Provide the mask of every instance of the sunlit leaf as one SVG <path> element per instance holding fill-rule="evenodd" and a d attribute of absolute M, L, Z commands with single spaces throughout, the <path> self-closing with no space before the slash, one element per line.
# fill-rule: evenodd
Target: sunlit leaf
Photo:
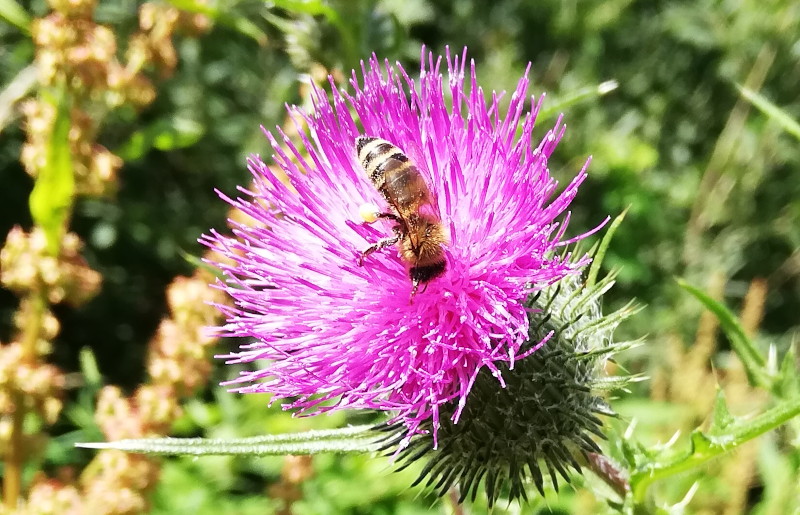
<path fill-rule="evenodd" d="M 766 359 L 747 335 L 735 315 L 721 303 L 713 299 L 706 293 L 682 280 L 678 280 L 679 285 L 694 296 L 710 311 L 717 317 L 725 334 L 729 339 L 734 350 L 742 361 L 751 384 L 770 390 L 774 387 L 773 379 L 766 371 Z"/>
<path fill-rule="evenodd" d="M 798 377 L 797 355 L 796 350 L 796 344 L 793 343 L 785 355 L 781 364 L 779 377 L 781 382 L 780 391 L 784 397 L 800 395 L 800 377 Z"/>
<path fill-rule="evenodd" d="M 338 12 L 325 2 L 320 0 L 271 0 L 269 3 L 274 6 L 284 9 L 291 12 L 306 14 L 314 16 L 322 16 L 331 21 L 340 19 Z"/>
<path fill-rule="evenodd" d="M 182 250 L 178 253 L 190 264 L 196 268 L 202 269 L 207 271 L 217 278 L 221 280 L 225 280 L 225 275 L 219 268 L 215 267 L 204 261 L 201 258 Z"/>
<path fill-rule="evenodd" d="M 102 379 L 97 362 L 96 356 L 90 347 L 83 347 L 80 351 L 79 355 L 80 369 L 85 382 L 85 383 L 94 387 L 98 387 L 101 383 Z"/>
<path fill-rule="evenodd" d="M 761 112 L 779 124 L 784 130 L 798 139 L 800 139 L 800 123 L 793 119 L 788 113 L 759 93 L 748 88 L 737 84 L 736 86 L 742 96 Z"/>
<path fill-rule="evenodd" d="M 606 231 L 595 252 L 593 252 L 593 260 L 588 273 L 586 281 L 586 285 L 590 287 L 595 284 L 603 260 L 611 240 L 615 233 L 627 214 L 629 208 L 626 208 L 621 214 L 616 217 Z"/>
<path fill-rule="evenodd" d="M 16 114 L 15 109 L 19 101 L 30 93 L 38 82 L 38 72 L 36 66 L 32 64 L 19 71 L 15 77 L 5 86 L 0 94 L 0 132 L 9 124 Z"/>
<path fill-rule="evenodd" d="M 563 112 L 573 106 L 589 102 L 595 99 L 606 95 L 617 89 L 619 85 L 615 80 L 609 80 L 593 86 L 584 87 L 566 94 L 556 102 L 552 104 L 545 104 L 537 116 L 537 121 L 546 120 Z"/>
<path fill-rule="evenodd" d="M 56 107 L 56 115 L 47 148 L 47 157 L 45 165 L 39 172 L 29 199 L 29 205 L 32 217 L 36 225 L 40 226 L 45 232 L 49 252 L 55 256 L 58 252 L 61 238 L 66 230 L 66 225 L 70 216 L 75 186 L 74 182 L 73 169 L 69 140 L 70 121 L 70 104 L 69 97 L 63 91 L 57 95 L 43 94 L 43 100 L 53 103 Z"/>
<path fill-rule="evenodd" d="M 138 160 L 153 148 L 164 151 L 169 151 L 177 149 L 190 147 L 198 142 L 206 132 L 205 126 L 193 120 L 182 118 L 160 119 L 145 128 L 134 132 L 125 144 L 115 152 L 126 161 Z"/>
<path fill-rule="evenodd" d="M 14 0 L 0 0 L 0 18 L 4 19 L 11 24 L 21 29 L 26 33 L 30 32 L 31 17 L 28 13 L 19 3 Z"/>
<path fill-rule="evenodd" d="M 217 22 L 223 25 L 228 26 L 249 37 L 257 41 L 259 45 L 263 46 L 267 44 L 268 40 L 267 34 L 260 28 L 246 17 L 229 10 L 223 10 L 206 3 L 202 3 L 196 0 L 168 0 L 168 2 L 177 8 L 186 11 L 205 15 Z"/>

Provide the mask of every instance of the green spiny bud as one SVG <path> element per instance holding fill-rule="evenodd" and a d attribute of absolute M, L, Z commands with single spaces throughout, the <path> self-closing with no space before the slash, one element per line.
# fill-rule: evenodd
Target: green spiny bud
<path fill-rule="evenodd" d="M 634 312 L 631 305 L 609 315 L 602 315 L 601 297 L 614 283 L 612 275 L 594 285 L 587 287 L 579 277 L 568 277 L 538 292 L 529 302 L 529 348 L 546 339 L 541 348 L 513 364 L 497 365 L 505 382 L 505 389 L 487 368 L 480 372 L 471 390 L 466 406 L 457 422 L 451 421 L 457 405 L 443 405 L 440 412 L 441 426 L 438 431 L 439 448 L 435 450 L 431 434 L 415 436 L 397 455 L 401 469 L 420 459 L 427 461 L 417 481 L 443 495 L 455 486 L 460 490 L 460 503 L 469 498 L 474 501 L 482 485 L 490 506 L 502 495 L 528 500 L 526 487 L 530 479 L 542 495 L 546 476 L 558 490 L 559 476 L 566 482 L 570 482 L 570 468 L 580 473 L 590 453 L 602 453 L 596 440 L 604 439 L 601 415 L 612 416 L 613 412 L 601 395 L 610 385 L 619 386 L 626 378 L 613 380 L 605 375 L 604 364 L 611 355 L 631 345 L 627 342 L 615 343 L 612 337 L 617 325 Z M 384 449 L 394 448 L 405 436 L 402 426 L 392 426 Z"/>

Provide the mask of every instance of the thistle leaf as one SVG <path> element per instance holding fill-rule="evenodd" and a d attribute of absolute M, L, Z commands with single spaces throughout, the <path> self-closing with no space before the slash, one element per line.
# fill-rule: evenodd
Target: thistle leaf
<path fill-rule="evenodd" d="M 690 436 L 690 449 L 684 453 L 675 454 L 671 452 L 656 456 L 650 462 L 636 468 L 631 477 L 631 484 L 634 500 L 639 503 L 644 500 L 648 486 L 656 481 L 697 467 L 723 454 L 735 449 L 741 445 L 785 423 L 800 413 L 800 396 L 783 401 L 772 408 L 751 419 L 736 419 L 718 431 L 705 433 L 697 429 Z"/>
<path fill-rule="evenodd" d="M 710 311 L 716 315 L 724 332 L 729 339 L 734 350 L 744 365 L 750 384 L 772 391 L 774 387 L 775 379 L 766 370 L 767 360 L 756 347 L 754 343 L 747 335 L 736 317 L 726 306 L 710 297 L 706 293 L 678 278 L 678 284 L 696 298 Z"/>

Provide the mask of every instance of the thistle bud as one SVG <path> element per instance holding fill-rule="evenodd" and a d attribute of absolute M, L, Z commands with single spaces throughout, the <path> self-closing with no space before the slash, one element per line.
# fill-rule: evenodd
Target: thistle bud
<path fill-rule="evenodd" d="M 437 450 L 430 434 L 416 435 L 409 445 L 398 452 L 401 469 L 418 460 L 424 461 L 425 465 L 417 481 L 435 489 L 441 496 L 454 486 L 460 490 L 460 500 L 474 499 L 482 488 L 491 506 L 500 496 L 528 499 L 526 487 L 531 481 L 543 496 L 546 480 L 558 491 L 559 481 L 570 482 L 571 470 L 581 472 L 589 453 L 602 453 L 597 441 L 604 439 L 602 417 L 614 414 L 602 395 L 609 385 L 624 382 L 622 378 L 609 379 L 604 372 L 604 364 L 610 356 L 629 344 L 613 342 L 613 331 L 620 322 L 632 313 L 630 306 L 604 317 L 600 308 L 601 295 L 613 284 L 611 277 L 592 287 L 585 287 L 578 277 L 569 277 L 540 291 L 530 300 L 528 349 L 544 340 L 540 348 L 515 364 L 505 363 L 498 367 L 505 384 L 501 385 L 495 375 L 486 370 L 479 373 L 472 388 L 468 402 L 457 418 L 458 405 L 448 404 L 441 408 Z M 396 427 L 385 448 L 392 448 L 406 439 L 406 431 Z"/>

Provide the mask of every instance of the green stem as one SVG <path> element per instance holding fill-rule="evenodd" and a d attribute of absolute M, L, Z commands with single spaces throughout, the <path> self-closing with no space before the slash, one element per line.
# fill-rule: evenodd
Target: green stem
<path fill-rule="evenodd" d="M 74 197 L 74 173 L 69 145 L 69 133 L 71 125 L 70 111 L 71 101 L 67 87 L 62 85 L 55 96 L 42 95 L 57 107 L 57 113 L 47 147 L 47 162 L 39 171 L 29 202 L 31 214 L 37 228 L 43 231 L 47 239 L 47 250 L 51 256 L 58 257 L 61 251 L 62 238 L 68 225 Z M 11 393 L 15 408 L 12 415 L 11 432 L 5 458 L 3 490 L 4 505 L 12 511 L 16 510 L 22 490 L 22 473 L 25 457 L 24 421 L 27 414 L 26 404 L 27 396 L 23 391 L 15 391 Z M 38 283 L 33 285 L 26 302 L 21 303 L 25 324 L 21 335 L 22 365 L 35 366 L 39 359 L 37 348 L 38 342 L 42 338 L 44 318 L 48 308 L 48 300 L 44 285 Z"/>
<path fill-rule="evenodd" d="M 21 394 L 14 392 L 11 397 L 12 402 L 16 408 L 12 415 L 11 433 L 9 439 L 8 447 L 5 458 L 3 484 L 3 498 L 4 504 L 7 510 L 12 513 L 16 510 L 21 491 L 22 466 L 24 458 L 22 450 L 23 424 L 25 414 L 24 405 L 24 400 Z"/>
<path fill-rule="evenodd" d="M 37 354 L 36 347 L 41 336 L 45 313 L 47 308 L 47 301 L 39 286 L 38 288 L 28 296 L 27 312 L 23 315 L 27 323 L 23 329 L 21 341 L 23 354 L 22 355 L 22 361 L 26 364 L 33 364 L 37 359 Z"/>
<path fill-rule="evenodd" d="M 190 455 L 194 456 L 213 455 L 240 455 L 253 456 L 284 455 L 288 454 L 301 455 L 315 454 L 325 452 L 370 452 L 380 450 L 381 444 L 372 424 L 331 430 L 311 431 L 289 434 L 267 435 L 237 439 L 171 438 L 133 439 L 98 443 L 77 443 L 77 447 L 100 449 L 112 449 L 145 454 L 168 455 Z"/>
<path fill-rule="evenodd" d="M 24 422 L 26 415 L 26 406 L 24 394 L 18 391 L 11 392 L 12 404 L 15 408 L 11 416 L 11 428 L 4 466 L 3 495 L 4 504 L 8 510 L 13 512 L 17 507 L 21 493 L 22 471 L 25 457 L 24 448 Z M 28 365 L 34 364 L 37 358 L 36 351 L 36 346 L 42 332 L 43 320 L 46 308 L 46 301 L 43 294 L 38 289 L 30 294 L 28 303 L 22 303 L 28 312 L 24 314 L 26 324 L 21 335 L 22 363 Z"/>

